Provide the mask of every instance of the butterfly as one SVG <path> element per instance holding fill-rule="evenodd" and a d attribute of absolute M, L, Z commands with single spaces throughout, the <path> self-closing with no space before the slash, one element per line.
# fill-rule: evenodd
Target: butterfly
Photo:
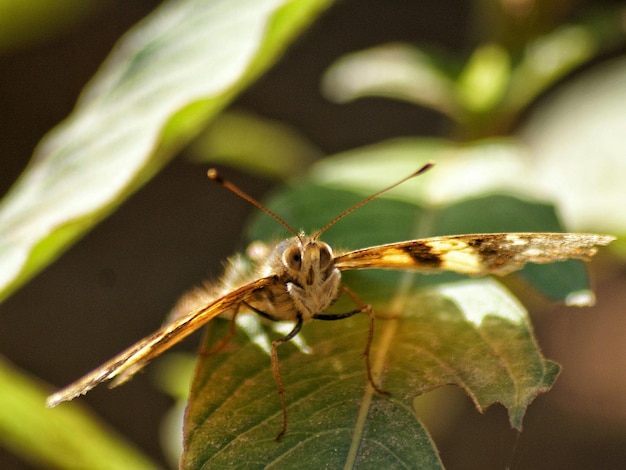
<path fill-rule="evenodd" d="M 280 345 L 294 338 L 309 320 L 340 320 L 359 313 L 369 313 L 370 320 L 365 355 L 368 380 L 377 392 L 385 394 L 373 381 L 369 360 L 369 350 L 373 335 L 374 317 L 371 308 L 341 282 L 341 272 L 350 270 L 377 269 L 409 270 L 421 272 L 451 271 L 474 276 L 493 274 L 504 275 L 522 268 L 527 263 L 549 263 L 571 259 L 588 259 L 596 253 L 597 247 L 609 244 L 615 238 L 609 235 L 576 233 L 497 233 L 439 236 L 370 247 L 344 253 L 334 253 L 330 246 L 318 238 L 322 233 L 341 219 L 381 194 L 430 169 L 434 164 L 428 163 L 398 182 L 370 196 L 340 214 L 312 235 L 297 232 L 279 217 L 229 181 L 224 179 L 213 168 L 207 173 L 210 178 L 262 210 L 288 229 L 294 236 L 277 244 L 244 273 L 235 258 L 228 267 L 221 283 L 193 291 L 180 302 L 178 309 L 184 311 L 155 332 L 139 341 L 76 381 L 48 397 L 46 404 L 49 408 L 84 394 L 100 383 L 110 381 L 115 386 L 127 380 L 150 361 L 216 317 L 226 313 L 236 314 L 241 310 L 249 310 L 269 320 L 293 322 L 293 328 L 284 336 L 272 342 L 271 351 L 272 371 L 278 388 L 283 414 L 282 428 L 276 438 L 280 438 L 287 430 L 287 408 L 279 370 L 277 350 Z M 348 312 L 337 314 L 324 313 L 343 292 L 353 298 L 356 308 Z"/>

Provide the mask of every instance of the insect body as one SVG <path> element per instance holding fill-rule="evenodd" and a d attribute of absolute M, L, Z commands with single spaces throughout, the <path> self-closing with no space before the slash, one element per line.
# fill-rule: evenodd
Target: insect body
<path fill-rule="evenodd" d="M 250 277 L 239 279 L 227 274 L 223 285 L 207 290 L 194 291 L 180 304 L 194 306 L 149 336 L 141 340 L 78 380 L 48 397 L 47 405 L 51 407 L 85 393 L 100 383 L 112 380 L 114 386 L 128 379 L 151 360 L 217 316 L 229 312 L 235 314 L 242 308 L 251 310 L 270 320 L 294 322 L 291 332 L 272 342 L 271 354 L 272 368 L 279 392 L 283 413 L 282 427 L 277 439 L 287 431 L 287 416 L 284 393 L 278 366 L 277 348 L 297 335 L 305 322 L 312 320 L 338 320 L 366 311 L 370 317 L 370 327 L 365 352 L 368 380 L 378 392 L 383 393 L 373 381 L 369 361 L 369 349 L 372 339 L 374 318 L 370 307 L 362 303 L 355 294 L 341 284 L 341 271 L 367 269 L 395 269 L 431 272 L 446 270 L 472 275 L 506 274 L 519 269 L 526 263 L 549 263 L 573 258 L 588 259 L 596 253 L 596 246 L 609 244 L 615 238 L 608 235 L 569 233 L 502 233 L 441 236 L 376 246 L 334 255 L 330 246 L 319 240 L 319 236 L 337 221 L 384 192 L 429 169 L 433 164 L 427 164 L 405 179 L 369 197 L 339 215 L 312 236 L 296 232 L 276 215 L 229 182 L 222 179 L 215 170 L 208 171 L 210 177 L 267 213 L 291 231 L 294 236 L 278 244 Z M 323 312 L 344 292 L 351 296 L 358 308 L 342 314 L 328 314 Z"/>

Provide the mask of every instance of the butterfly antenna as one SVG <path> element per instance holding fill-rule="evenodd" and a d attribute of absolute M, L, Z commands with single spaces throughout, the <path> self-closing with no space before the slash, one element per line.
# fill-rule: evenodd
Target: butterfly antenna
<path fill-rule="evenodd" d="M 258 208 L 273 218 L 277 221 L 293 234 L 301 241 L 302 241 L 299 233 L 295 230 L 281 218 L 269 209 L 235 185 L 221 176 L 215 168 L 208 169 L 207 175 L 210 179 L 218 183 L 241 198 Z"/>
<path fill-rule="evenodd" d="M 429 162 L 417 170 L 413 173 L 388 187 L 385 188 L 368 197 L 356 204 L 346 210 L 334 218 L 314 235 L 312 239 L 317 239 L 320 235 L 337 222 L 349 214 L 386 192 L 396 187 L 410 179 L 424 173 L 434 166 L 434 163 Z"/>

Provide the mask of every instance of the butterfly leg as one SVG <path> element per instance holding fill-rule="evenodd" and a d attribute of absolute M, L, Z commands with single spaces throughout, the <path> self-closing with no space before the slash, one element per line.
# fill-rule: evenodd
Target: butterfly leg
<path fill-rule="evenodd" d="M 302 315 L 298 312 L 297 316 L 296 323 L 291 331 L 286 335 L 276 340 L 272 341 L 271 348 L 271 362 L 273 375 L 277 386 L 281 404 L 283 419 L 281 430 L 275 438 L 278 442 L 286 432 L 287 428 L 287 411 L 285 397 L 285 390 L 282 383 L 279 366 L 279 362 L 277 353 L 277 349 L 280 345 L 289 341 L 295 337 L 300 331 L 302 327 L 303 321 Z M 278 319 L 271 315 L 253 306 L 244 301 L 244 305 L 259 315 L 273 321 L 278 321 Z"/>
<path fill-rule="evenodd" d="M 292 330 L 286 335 L 276 340 L 272 341 L 271 354 L 271 360 L 272 370 L 279 394 L 283 417 L 282 429 L 275 438 L 277 442 L 286 433 L 287 427 L 287 411 L 285 397 L 284 395 L 285 391 L 281 380 L 277 350 L 280 345 L 293 339 L 301 330 L 303 322 L 302 315 L 298 313 L 296 323 Z"/>
<path fill-rule="evenodd" d="M 347 318 L 359 313 L 367 313 L 369 318 L 368 335 L 365 349 L 363 353 L 365 358 L 368 381 L 376 392 L 383 395 L 389 395 L 389 392 L 382 389 L 375 383 L 372 371 L 370 353 L 374 335 L 374 328 L 375 314 L 369 304 L 365 304 L 352 290 L 345 286 L 342 287 L 343 292 L 350 296 L 353 301 L 359 308 L 352 311 L 341 314 L 318 314 L 312 317 L 321 320 L 337 320 Z"/>

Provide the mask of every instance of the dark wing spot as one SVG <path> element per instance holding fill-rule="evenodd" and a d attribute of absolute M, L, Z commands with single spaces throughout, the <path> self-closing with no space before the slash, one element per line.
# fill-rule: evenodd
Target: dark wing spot
<path fill-rule="evenodd" d="M 402 250 L 410 256 L 417 264 L 433 268 L 437 268 L 441 266 L 442 262 L 441 256 L 434 252 L 432 248 L 428 244 L 419 242 L 421 243 L 416 243 L 402 247 Z"/>

